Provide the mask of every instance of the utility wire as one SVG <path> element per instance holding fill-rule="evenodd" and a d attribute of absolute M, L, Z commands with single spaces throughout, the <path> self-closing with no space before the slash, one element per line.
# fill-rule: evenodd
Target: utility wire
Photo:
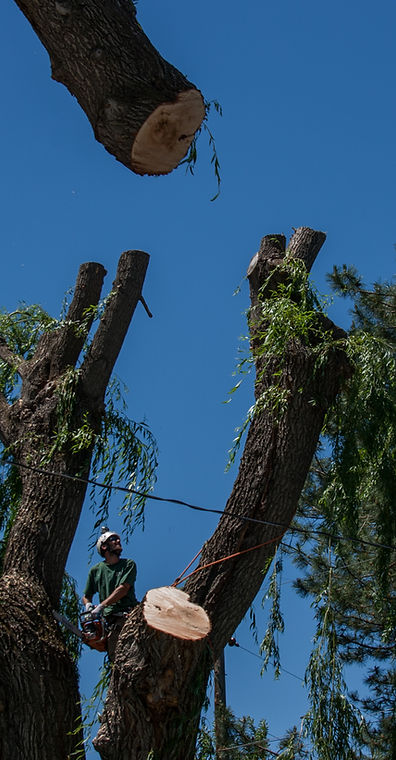
<path fill-rule="evenodd" d="M 23 468 L 40 474 L 58 477 L 95 486 L 112 491 L 120 491 L 156 501 L 169 503 L 186 507 L 193 510 L 208 513 L 218 514 L 228 518 L 235 518 L 245 522 L 264 525 L 272 527 L 281 527 L 286 528 L 293 532 L 297 532 L 306 535 L 320 535 L 334 540 L 355 543 L 376 548 L 386 549 L 392 551 L 396 551 L 396 546 L 376 542 L 372 542 L 354 537 L 347 537 L 337 534 L 332 534 L 327 531 L 300 528 L 280 522 L 270 521 L 244 516 L 229 510 L 223 510 L 195 505 L 179 499 L 157 496 L 127 487 L 115 485 L 111 485 L 75 475 L 47 470 L 22 463 L 18 461 L 3 460 L 4 464 Z"/>
<path fill-rule="evenodd" d="M 263 751 L 268 752 L 275 757 L 279 757 L 279 753 L 275 752 L 262 744 L 266 740 L 260 739 L 262 740 L 257 740 L 241 744 L 236 744 L 225 747 L 220 747 L 215 750 L 218 752 L 225 752 L 231 749 L 240 749 L 254 745 Z"/>
<path fill-rule="evenodd" d="M 235 646 L 252 655 L 259 659 L 263 662 L 264 658 L 251 650 L 248 649 L 244 647 L 237 642 L 229 644 L 231 646 Z M 291 676 L 292 676 L 301 682 L 304 682 L 304 679 L 293 673 L 287 670 L 283 667 L 281 665 L 281 672 L 284 672 Z M 232 638 L 231 641 L 232 643 Z"/>

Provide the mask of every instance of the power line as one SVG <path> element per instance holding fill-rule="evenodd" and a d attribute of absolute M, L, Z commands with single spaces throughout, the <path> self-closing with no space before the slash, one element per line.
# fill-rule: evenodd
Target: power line
<path fill-rule="evenodd" d="M 259 659 L 263 662 L 264 658 L 251 650 L 248 649 L 244 647 L 237 642 L 233 643 L 231 643 L 230 646 L 235 646 L 252 655 Z M 293 677 L 302 682 L 304 682 L 304 679 L 293 673 L 287 670 L 283 667 L 281 667 L 281 671 Z"/>
<path fill-rule="evenodd" d="M 225 752 L 231 749 L 240 749 L 251 746 L 255 745 L 256 746 L 263 751 L 268 752 L 275 757 L 279 757 L 279 753 L 275 752 L 264 745 L 265 739 L 260 739 L 262 740 L 257 740 L 241 744 L 236 744 L 225 747 L 219 747 L 215 750 L 218 752 Z"/>
<path fill-rule="evenodd" d="M 337 534 L 332 534 L 328 531 L 311 529 L 306 529 L 280 522 L 270 521 L 244 516 L 230 510 L 225 511 L 219 509 L 199 506 L 179 499 L 158 496 L 149 493 L 145 493 L 133 488 L 103 483 L 91 479 L 65 473 L 57 472 L 25 464 L 18 461 L 12 461 L 4 459 L 2 463 L 36 472 L 37 474 L 49 475 L 83 483 L 111 491 L 119 491 L 140 496 L 142 498 L 179 505 L 197 511 L 216 514 L 229 518 L 235 518 L 245 522 L 264 525 L 272 527 L 281 527 L 289 529 L 292 532 L 297 532 L 306 535 L 315 535 L 322 536 L 339 541 L 355 543 L 376 548 L 380 548 L 392 551 L 396 551 L 396 546 L 384 544 L 379 542 L 372 542 L 354 537 L 347 537 Z"/>

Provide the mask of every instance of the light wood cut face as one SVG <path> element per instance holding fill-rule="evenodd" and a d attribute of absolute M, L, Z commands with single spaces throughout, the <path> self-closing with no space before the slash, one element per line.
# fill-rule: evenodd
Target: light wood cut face
<path fill-rule="evenodd" d="M 185 640 L 198 640 L 206 637 L 211 629 L 211 624 L 208 616 L 202 607 L 190 602 L 188 594 L 173 587 L 161 587 L 147 592 L 143 608 L 143 614 L 147 624 L 152 628 Z"/>
<path fill-rule="evenodd" d="M 155 109 L 141 127 L 137 134 L 132 147 L 131 164 L 132 170 L 139 174 L 167 174 L 175 168 L 185 156 L 193 139 L 195 133 L 201 124 L 205 114 L 205 109 L 202 95 L 197 89 L 192 89 L 179 94 L 177 100 L 173 103 L 165 103 Z"/>

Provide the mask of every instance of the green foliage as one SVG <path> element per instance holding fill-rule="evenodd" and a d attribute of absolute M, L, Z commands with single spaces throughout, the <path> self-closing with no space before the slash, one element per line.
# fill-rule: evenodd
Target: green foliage
<path fill-rule="evenodd" d="M 213 134 L 209 128 L 207 122 L 210 111 L 212 107 L 218 115 L 222 116 L 222 106 L 215 100 L 211 101 L 205 101 L 205 116 L 201 126 L 197 131 L 192 141 L 186 158 L 181 161 L 180 165 L 186 164 L 186 171 L 193 175 L 197 161 L 198 156 L 197 147 L 197 142 L 201 133 L 205 132 L 208 138 L 208 143 L 211 154 L 211 160 L 217 184 L 217 193 L 209 200 L 214 201 L 219 197 L 221 184 L 220 165 L 216 147 L 215 139 Z"/>
<path fill-rule="evenodd" d="M 81 737 L 78 742 L 75 750 L 71 757 L 74 760 L 84 760 L 86 749 L 90 743 L 97 723 L 99 719 L 99 711 L 103 708 L 105 697 L 110 681 L 112 667 L 107 657 L 103 662 L 99 674 L 99 679 L 90 698 L 82 700 L 82 717 L 79 719 L 75 729 L 72 733 L 77 736 Z"/>
<path fill-rule="evenodd" d="M 157 449 L 155 440 L 145 422 L 137 423 L 127 418 L 125 411 L 126 407 L 120 382 L 114 378 L 109 383 L 105 400 L 105 412 L 100 422 L 100 429 L 94 431 L 87 414 L 81 420 L 76 413 L 76 394 L 81 372 L 79 368 L 67 367 L 56 389 L 57 399 L 56 420 L 51 441 L 38 441 L 37 450 L 43 451 L 40 466 L 49 468 L 56 453 L 69 451 L 73 454 L 93 451 L 92 478 L 101 482 L 104 486 L 98 491 L 92 488 L 91 503 L 96 519 L 93 530 L 107 520 L 112 487 L 121 483 L 131 489 L 131 493 L 126 493 L 118 509 L 123 518 L 126 536 L 131 533 L 136 524 L 143 521 L 145 498 L 155 482 L 155 470 L 157 463 Z M 29 306 L 21 304 L 19 309 L 9 314 L 0 313 L 0 333 L 16 356 L 22 359 L 30 359 L 33 355 L 40 337 L 46 332 L 60 329 L 70 323 L 63 318 L 56 320 L 52 318 L 38 305 Z M 21 484 L 17 468 L 3 461 L 0 479 L 0 569 L 5 552 L 8 536 L 18 508 L 21 495 Z M 16 368 L 0 360 L 0 389 L 11 404 L 19 397 L 20 383 Z M 60 606 L 61 613 L 74 622 L 78 623 L 79 607 L 73 580 L 66 574 L 64 578 Z M 106 301 L 111 295 L 97 306 L 87 309 L 81 322 L 73 324 L 74 330 L 86 336 L 91 318 L 101 318 Z M 79 641 L 69 632 L 63 631 L 72 659 L 76 661 L 80 651 Z M 13 451 L 0 451 L 3 460 L 13 459 Z M 66 302 L 63 311 L 67 308 Z"/>
<path fill-rule="evenodd" d="M 21 482 L 19 474 L 15 467 L 4 463 L 0 475 L 0 574 L 1 572 L 9 534 L 18 509 L 21 495 Z M 0 455 L 0 465 L 1 463 L 1 453 Z"/>
<path fill-rule="evenodd" d="M 131 489 L 131 493 L 124 493 L 118 512 L 122 516 L 126 535 L 130 535 L 137 524 L 144 522 L 144 508 L 147 495 L 154 485 L 157 462 L 157 447 L 153 435 L 145 422 L 137 423 L 128 419 L 125 413 L 125 404 L 122 396 L 120 383 L 114 377 L 108 387 L 106 398 L 106 413 L 103 419 L 100 434 L 96 435 L 92 464 L 92 478 L 108 486 L 122 483 Z M 94 528 L 107 521 L 111 491 L 106 487 L 99 489 L 99 496 L 94 488 L 90 494 L 96 517 Z"/>
<path fill-rule="evenodd" d="M 387 760 L 396 758 L 396 700 L 394 659 L 396 622 L 395 587 L 395 551 L 389 548 L 396 545 L 396 513 L 394 502 L 396 487 L 396 282 L 377 283 L 368 291 L 356 270 L 345 268 L 333 271 L 329 281 L 336 292 L 353 299 L 353 321 L 347 338 L 340 343 L 324 330 L 315 312 L 324 310 L 328 299 L 321 299 L 311 286 L 304 269 L 287 261 L 273 273 L 263 287 L 258 309 L 250 315 L 254 336 L 252 356 L 242 358 L 241 370 L 242 375 L 257 363 L 259 381 L 268 376 L 265 393 L 257 399 L 239 433 L 244 432 L 253 416 L 264 409 L 273 415 L 275 425 L 283 416 L 288 400 L 281 396 L 284 355 L 297 343 L 309 349 L 314 359 L 314 372 L 324 371 L 329 350 L 342 346 L 354 371 L 327 414 L 321 440 L 302 497 L 296 527 L 303 531 L 290 551 L 303 575 L 295 584 L 300 594 L 311 597 L 317 620 L 317 631 L 306 676 L 310 705 L 300 733 L 293 729 L 280 745 L 282 759 L 336 760 Z M 279 670 L 278 638 L 283 622 L 279 613 L 279 584 L 273 581 L 271 591 L 273 606 L 262 648 L 267 666 L 270 659 Z M 352 662 L 367 665 L 366 686 L 370 689 L 368 697 L 348 693 L 343 669 Z M 358 708 L 364 712 L 364 721 Z"/>
<path fill-rule="evenodd" d="M 214 726 L 210 727 L 205 719 L 202 720 L 197 740 L 195 760 L 233 760 L 266 760 L 268 744 L 267 727 L 265 721 L 260 721 L 257 726 L 249 715 L 237 719 L 230 709 L 226 709 L 223 716 L 224 726 L 223 734 L 226 738 L 226 743 L 224 747 L 216 747 L 215 730 Z"/>
<path fill-rule="evenodd" d="M 396 709 L 395 670 L 394 666 L 396 615 L 395 596 L 395 552 L 385 547 L 396 544 L 395 476 L 396 432 L 396 335 L 394 324 L 396 297 L 396 282 L 374 285 L 371 290 L 366 290 L 357 271 L 344 268 L 332 272 L 331 281 L 336 290 L 353 298 L 353 320 L 346 348 L 355 371 L 327 416 L 323 437 L 301 500 L 299 526 L 307 528 L 307 535 L 299 540 L 294 548 L 295 561 L 304 574 L 296 583 L 299 593 L 312 598 L 318 610 L 327 609 L 326 658 L 318 659 L 318 646 L 313 654 L 311 682 L 329 669 L 331 661 L 343 698 L 338 698 L 340 731 L 350 730 L 345 722 L 353 700 L 363 711 L 367 719 L 359 738 L 362 756 L 382 760 L 396 757 L 395 715 Z M 342 664 L 359 663 L 367 666 L 366 685 L 369 689 L 369 696 L 362 697 L 356 692 L 348 700 L 340 676 Z M 311 717 L 306 725 L 312 731 L 319 722 L 321 705 L 313 688 Z M 333 535 L 331 568 L 328 557 L 328 540 L 324 535 L 308 536 L 311 528 Z M 325 606 L 330 571 L 332 596 Z M 352 538 L 367 542 L 357 544 Z"/>
<path fill-rule="evenodd" d="M 259 392 L 255 402 L 249 409 L 242 425 L 236 429 L 236 436 L 230 451 L 226 471 L 233 464 L 241 444 L 243 437 L 255 415 L 265 412 L 272 415 L 274 424 L 278 423 L 284 416 L 287 410 L 291 391 L 284 382 L 284 374 L 286 359 L 291 349 L 299 345 L 308 348 L 314 360 L 313 373 L 325 372 L 327 355 L 337 344 L 330 332 L 323 327 L 323 321 L 318 318 L 318 313 L 323 315 L 329 302 L 328 297 L 321 297 L 312 283 L 303 261 L 288 255 L 286 251 L 285 258 L 270 274 L 260 289 L 258 296 L 258 303 L 248 315 L 248 319 L 252 337 L 244 336 L 243 341 L 249 341 L 250 347 L 248 355 L 244 355 L 237 365 L 235 374 L 245 376 L 256 367 L 256 388 Z M 240 387 L 243 377 L 228 393 L 232 394 Z M 316 403 L 317 399 L 312 395 L 311 403 Z"/>
<path fill-rule="evenodd" d="M 285 737 L 280 740 L 278 757 L 284 760 L 310 760 L 310 752 L 304 747 L 304 743 L 301 737 L 301 732 L 297 731 L 296 725 L 293 728 L 287 731 Z"/>
<path fill-rule="evenodd" d="M 79 616 L 81 612 L 81 604 L 77 593 L 75 580 L 65 571 L 63 578 L 60 602 L 59 607 L 59 613 L 65 616 L 70 622 L 79 627 Z M 77 665 L 82 649 L 82 641 L 77 637 L 68 629 L 64 626 L 61 626 L 67 649 L 74 663 Z"/>
<path fill-rule="evenodd" d="M 56 426 L 49 447 L 42 447 L 43 454 L 40 466 L 47 467 L 56 453 L 69 450 L 73 454 L 93 450 L 92 469 L 92 478 L 104 483 L 98 494 L 94 487 L 91 493 L 91 502 L 96 515 L 94 529 L 107 520 L 112 486 L 122 484 L 131 489 L 131 493 L 126 493 L 119 509 L 124 521 L 126 535 L 130 534 L 136 524 L 143 521 L 145 498 L 155 482 L 155 471 L 157 464 L 157 449 L 155 440 L 145 422 L 138 423 L 128 419 L 121 383 L 113 377 L 108 385 L 105 402 L 105 412 L 101 420 L 99 432 L 93 430 L 87 415 L 76 421 L 75 406 L 76 392 L 81 372 L 79 368 L 67 367 L 56 389 L 58 400 L 56 414 Z M 10 348 L 20 357 L 26 359 L 31 358 L 42 334 L 46 331 L 58 329 L 69 323 L 63 319 L 57 320 L 52 318 L 39 306 L 27 306 L 22 304 L 19 309 L 11 314 L 0 314 L 0 329 Z M 0 525 L 7 533 L 20 495 L 15 492 L 12 470 L 7 470 L 0 487 Z M 10 367 L 4 362 L 0 362 L 0 386 L 11 403 L 18 397 L 19 383 L 16 369 Z M 82 321 L 73 325 L 75 330 L 86 335 L 91 318 L 101 318 L 110 293 L 99 305 L 86 309 Z M 15 500 L 10 499 L 6 510 L 6 499 L 12 490 Z"/>
<path fill-rule="evenodd" d="M 274 670 L 275 678 L 279 677 L 281 670 L 280 663 L 279 640 L 279 634 L 283 633 L 284 629 L 284 622 L 280 607 L 280 600 L 281 596 L 280 592 L 281 586 L 282 560 L 275 557 L 268 591 L 263 600 L 263 605 L 266 600 L 272 600 L 266 632 L 260 647 L 260 652 L 264 657 L 261 673 L 266 670 L 271 659 Z"/>
<path fill-rule="evenodd" d="M 27 360 L 32 357 L 39 339 L 43 333 L 57 326 L 58 322 L 52 318 L 38 304 L 28 305 L 22 302 L 17 310 L 10 313 L 0 310 L 0 336 L 6 340 L 8 346 L 15 355 Z M 16 367 L 8 364 L 0 359 L 0 391 L 13 403 L 18 396 L 19 380 Z"/>
<path fill-rule="evenodd" d="M 328 586 L 316 603 L 317 630 L 314 639 L 314 647 L 312 651 L 305 679 L 308 689 L 310 708 L 304 719 L 303 734 L 308 737 L 313 748 L 321 760 L 355 760 L 360 756 L 360 748 L 364 726 L 363 718 L 357 712 L 348 698 L 346 684 L 343 677 L 342 666 L 338 652 L 336 622 L 333 601 L 334 592 L 332 586 L 333 571 L 331 551 L 329 552 Z"/>

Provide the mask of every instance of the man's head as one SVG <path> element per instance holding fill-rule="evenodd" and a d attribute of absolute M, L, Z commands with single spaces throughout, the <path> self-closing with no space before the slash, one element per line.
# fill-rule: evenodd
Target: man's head
<path fill-rule="evenodd" d="M 121 540 L 118 533 L 110 531 L 107 526 L 103 526 L 101 535 L 98 540 L 96 545 L 98 553 L 105 559 L 106 555 L 113 558 L 121 556 L 122 550 Z"/>

